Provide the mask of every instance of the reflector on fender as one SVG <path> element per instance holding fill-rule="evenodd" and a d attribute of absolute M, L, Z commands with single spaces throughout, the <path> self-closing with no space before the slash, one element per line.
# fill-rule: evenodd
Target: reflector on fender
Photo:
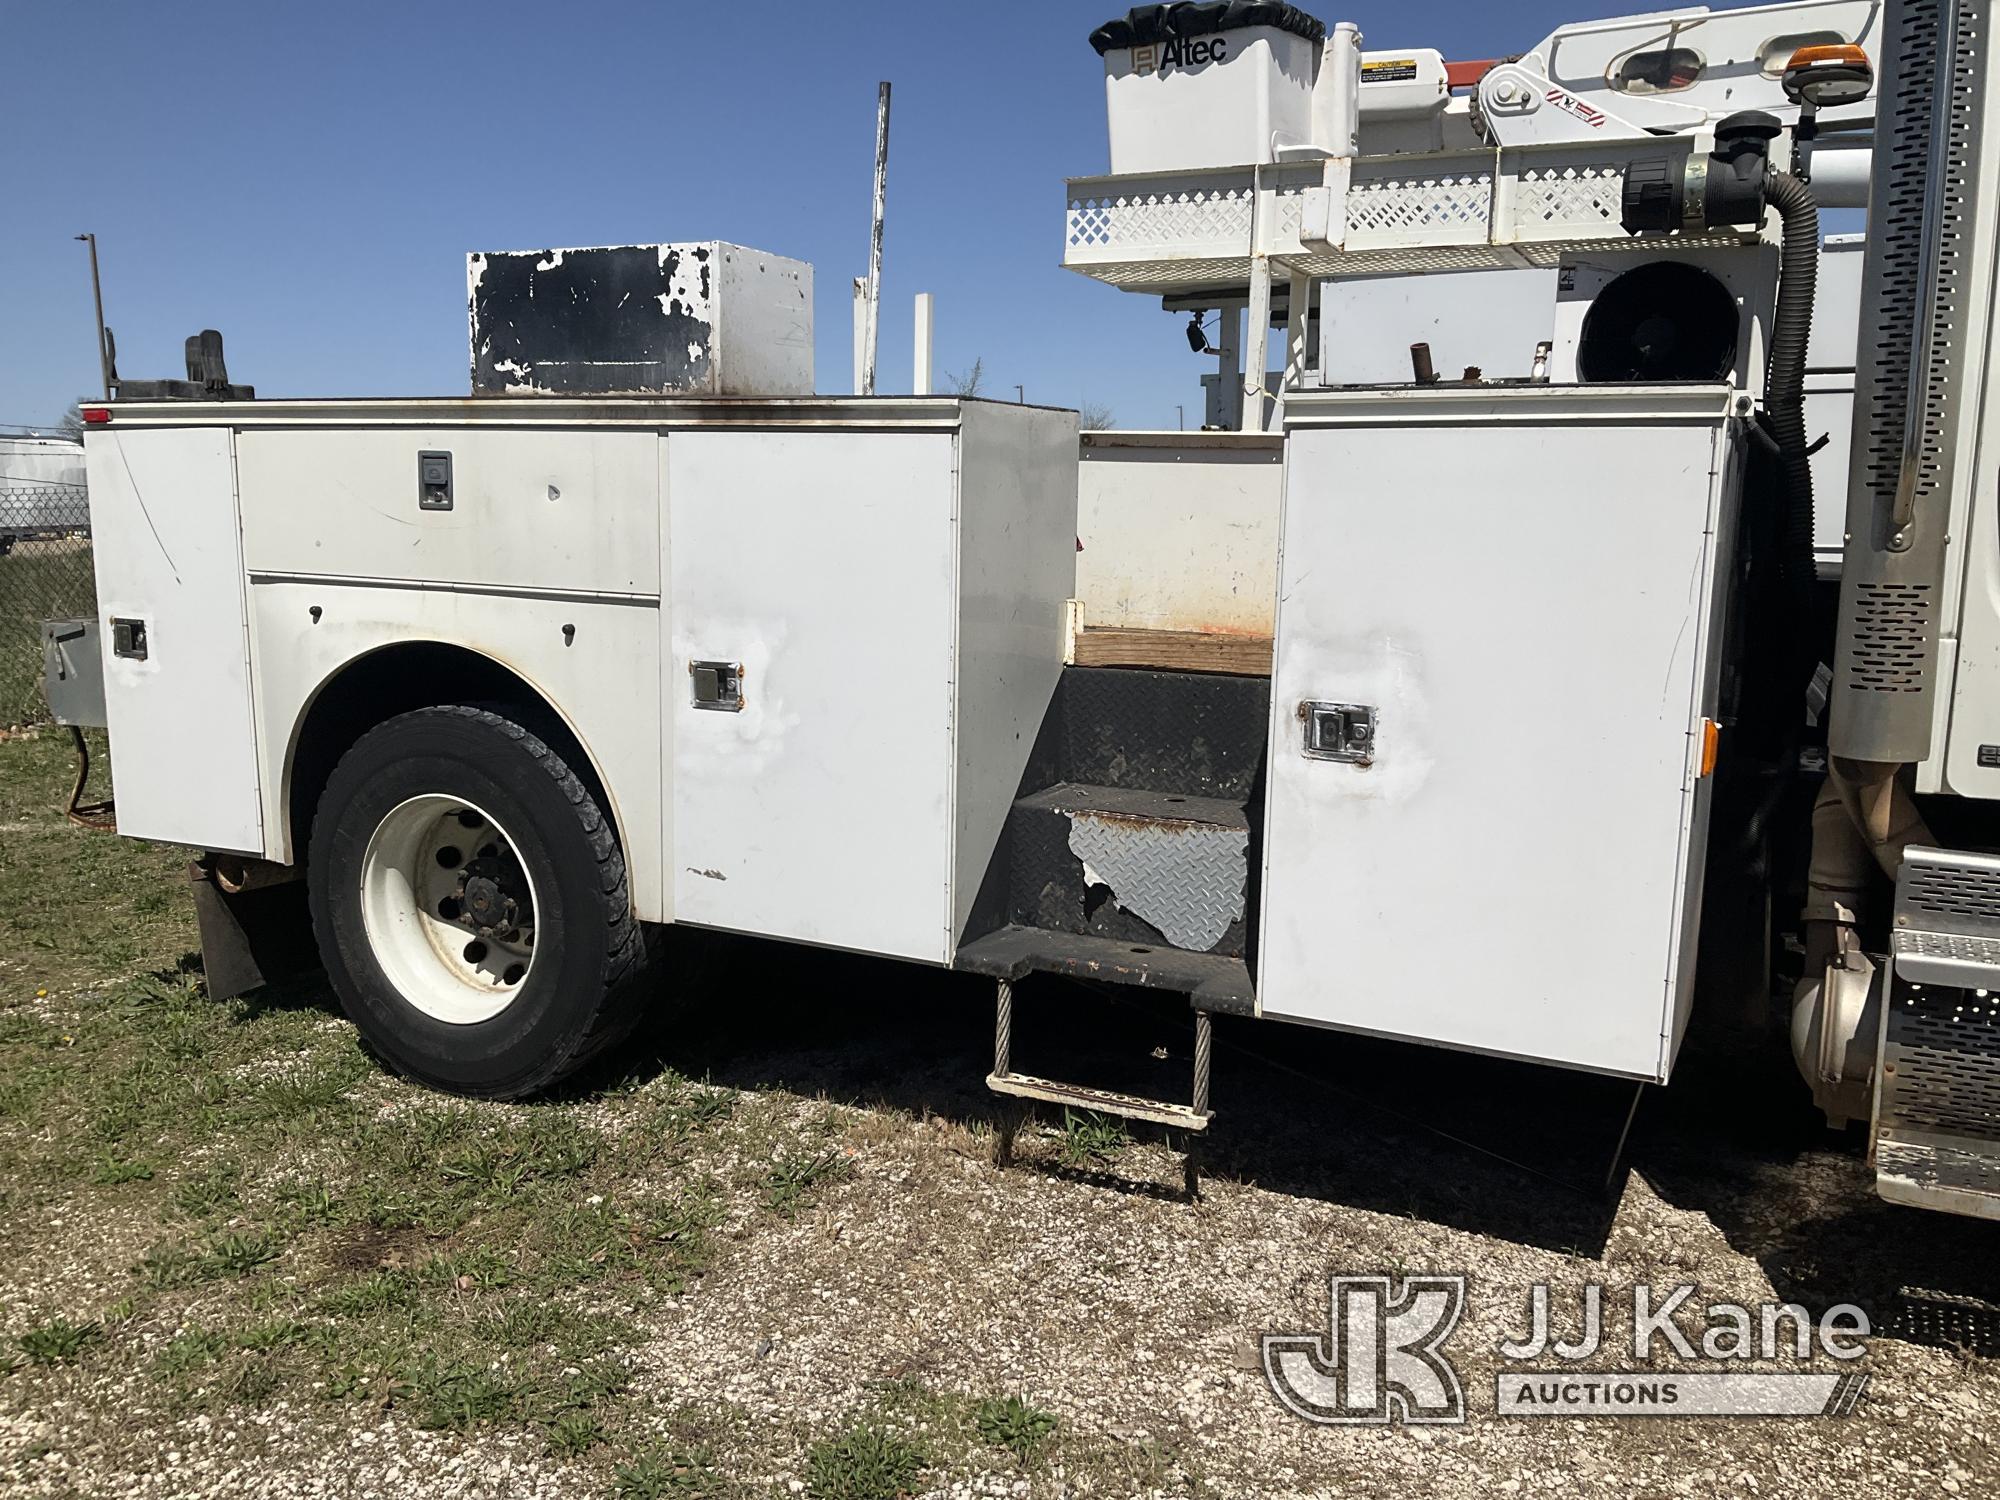
<path fill-rule="evenodd" d="M 1713 773 L 1717 762 L 1719 749 L 1720 724 L 1713 719 L 1705 718 L 1701 722 L 1701 754 L 1699 776 L 1706 777 Z"/>

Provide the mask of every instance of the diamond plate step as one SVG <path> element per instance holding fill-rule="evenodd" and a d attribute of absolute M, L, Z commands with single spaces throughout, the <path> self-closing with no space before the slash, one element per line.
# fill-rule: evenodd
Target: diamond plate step
<path fill-rule="evenodd" d="M 1174 794 L 1095 785 L 1081 782 L 1062 782 L 1018 799 L 1017 806 L 1070 813 L 1081 813 L 1167 824 L 1184 824 L 1247 831 L 1250 825 L 1242 799 Z"/>
<path fill-rule="evenodd" d="M 1013 924 L 1104 938 L 1137 946 L 1168 947 L 1241 959 L 1247 948 L 1251 821 L 1243 800 L 1072 782 L 1059 783 L 1019 799 L 1010 814 L 1007 837 L 1010 863 L 1008 917 Z"/>
<path fill-rule="evenodd" d="M 1263 762 L 1270 703 L 1269 678 L 1074 665 L 1064 670 L 1039 749 L 1048 752 L 1037 768 L 1048 773 L 1027 784 L 1067 782 L 1246 801 L 1256 794 Z"/>

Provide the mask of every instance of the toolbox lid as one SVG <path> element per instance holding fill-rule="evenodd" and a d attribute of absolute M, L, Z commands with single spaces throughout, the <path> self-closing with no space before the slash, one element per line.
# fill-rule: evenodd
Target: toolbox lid
<path fill-rule="evenodd" d="M 1325 38 L 1325 26 L 1320 20 L 1281 0 L 1179 0 L 1175 3 L 1138 5 L 1123 16 L 1104 23 L 1090 34 L 1090 43 L 1100 56 L 1118 48 L 1260 26 L 1277 28 L 1317 44 Z"/>

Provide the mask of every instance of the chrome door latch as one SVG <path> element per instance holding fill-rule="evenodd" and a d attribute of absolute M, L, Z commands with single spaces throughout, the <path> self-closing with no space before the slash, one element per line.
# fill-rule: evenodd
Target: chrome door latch
<path fill-rule="evenodd" d="M 692 706 L 697 709 L 732 712 L 741 711 L 744 706 L 741 690 L 742 664 L 733 662 L 695 660 L 688 663 L 692 686 Z"/>
<path fill-rule="evenodd" d="M 1368 705 L 1308 700 L 1300 702 L 1298 713 L 1303 729 L 1303 753 L 1309 758 L 1367 766 L 1372 763 L 1377 726 L 1377 709 Z"/>
<path fill-rule="evenodd" d="M 452 453 L 444 450 L 423 450 L 418 453 L 419 484 L 418 499 L 419 509 L 426 511 L 449 511 L 453 509 Z"/>

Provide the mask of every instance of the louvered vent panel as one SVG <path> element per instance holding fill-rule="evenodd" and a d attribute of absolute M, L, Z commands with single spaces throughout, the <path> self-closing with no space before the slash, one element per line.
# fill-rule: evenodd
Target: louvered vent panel
<path fill-rule="evenodd" d="M 2000 871 L 1970 869 L 1922 864 L 1913 858 L 1905 868 L 1899 906 L 1911 912 L 2000 923 Z"/>
<path fill-rule="evenodd" d="M 1847 660 L 1847 680 L 1850 687 L 1869 692 L 1909 693 L 1922 691 L 1936 590 L 1925 584 L 1866 583 L 1857 585 Z"/>
<path fill-rule="evenodd" d="M 1917 495 L 1918 512 L 1933 508 L 1939 485 L 1947 476 L 1953 353 L 1965 315 L 1967 271 L 1966 218 L 1972 162 L 1978 29 L 1984 26 L 1983 6 L 1961 3 L 1958 45 L 1949 101 L 1938 101 L 1928 83 L 1935 73 L 1941 18 L 1939 0 L 1914 0 L 1907 5 L 1895 67 L 1901 85 L 1888 119 L 1877 123 L 1887 134 L 1877 159 L 1890 165 L 1890 180 L 1884 197 L 1883 290 L 1868 325 L 1877 377 L 1873 427 L 1864 465 L 1868 483 L 1885 515 L 1894 498 L 1901 469 L 1918 299 L 1929 295 L 1935 307 L 1931 354 L 1923 385 Z M 1935 109 L 1942 103 L 1951 110 L 1942 205 L 1937 212 L 1938 258 L 1935 286 L 1923 286 L 1924 196 Z"/>

